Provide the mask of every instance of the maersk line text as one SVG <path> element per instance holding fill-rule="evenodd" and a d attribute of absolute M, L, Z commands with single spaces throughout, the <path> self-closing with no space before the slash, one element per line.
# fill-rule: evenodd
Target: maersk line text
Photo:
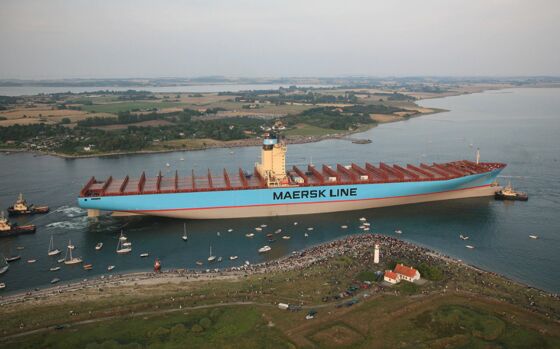
<path fill-rule="evenodd" d="M 357 197 L 357 188 L 353 188 L 324 189 L 297 190 L 291 191 L 273 192 L 273 200 L 291 200 L 304 199 L 325 198 L 329 197 L 333 198 L 340 197 Z"/>

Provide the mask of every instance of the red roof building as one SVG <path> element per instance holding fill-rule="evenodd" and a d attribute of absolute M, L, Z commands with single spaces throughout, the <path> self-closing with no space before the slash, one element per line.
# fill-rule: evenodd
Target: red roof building
<path fill-rule="evenodd" d="M 397 264 L 394 270 L 395 273 L 399 275 L 399 279 L 403 279 L 412 282 L 420 279 L 420 273 L 415 269 L 411 267 L 406 266 L 402 264 Z"/>
<path fill-rule="evenodd" d="M 384 274 L 384 281 L 388 282 L 392 284 L 395 284 L 399 282 L 399 278 L 398 274 L 390 270 L 386 270 Z"/>

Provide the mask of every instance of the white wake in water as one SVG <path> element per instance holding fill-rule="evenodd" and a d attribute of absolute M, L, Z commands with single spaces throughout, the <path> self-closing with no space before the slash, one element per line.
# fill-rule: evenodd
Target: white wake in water
<path fill-rule="evenodd" d="M 85 215 L 84 217 L 80 217 L 67 221 L 54 222 L 47 225 L 45 226 L 48 228 L 65 229 L 72 230 L 79 229 L 83 229 L 87 227 L 88 223 L 88 219 Z"/>
<path fill-rule="evenodd" d="M 63 214 L 66 216 L 71 218 L 78 217 L 82 216 L 86 214 L 86 210 L 80 208 L 78 207 L 62 206 L 55 211 Z"/>

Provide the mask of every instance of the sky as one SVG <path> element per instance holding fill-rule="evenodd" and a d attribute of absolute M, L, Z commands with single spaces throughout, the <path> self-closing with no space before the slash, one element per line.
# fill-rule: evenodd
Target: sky
<path fill-rule="evenodd" d="M 320 0 L 184 0 L 132 1 L 40 0 L 0 0 L 0 79 L 179 77 L 193 77 L 217 75 L 241 77 L 349 76 L 499 76 L 560 75 L 560 0 L 382 0 Z"/>

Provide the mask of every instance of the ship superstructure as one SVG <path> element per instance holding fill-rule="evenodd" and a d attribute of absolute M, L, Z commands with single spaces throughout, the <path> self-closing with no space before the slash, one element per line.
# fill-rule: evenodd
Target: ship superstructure
<path fill-rule="evenodd" d="M 180 175 L 177 170 L 173 176 L 164 176 L 160 173 L 151 179 L 142 173 L 138 180 L 127 177 L 120 179 L 110 177 L 102 182 L 92 177 L 80 192 L 79 204 L 82 208 L 100 210 L 180 218 L 207 219 L 309 214 L 363 209 L 422 202 L 494 195 L 500 188 L 496 183 L 496 177 L 506 165 L 501 163 L 475 162 L 464 160 L 452 162 L 414 165 L 364 164 L 309 165 L 303 169 L 296 166 L 286 169 L 286 143 L 276 135 L 265 135 L 261 152 L 261 162 L 256 164 L 252 172 L 245 172 L 242 168 L 232 172 L 225 169 L 218 175 L 208 170 L 204 176 L 195 175 L 194 170 L 187 176 Z"/>

